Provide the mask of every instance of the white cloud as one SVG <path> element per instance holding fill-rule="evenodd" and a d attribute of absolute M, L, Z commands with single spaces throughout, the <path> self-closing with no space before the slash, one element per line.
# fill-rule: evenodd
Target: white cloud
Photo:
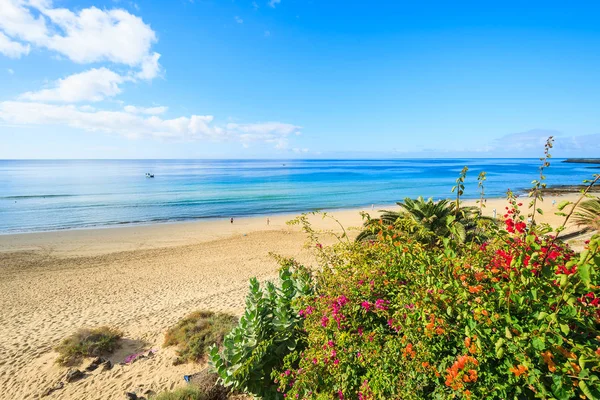
<path fill-rule="evenodd" d="M 255 0 L 254 2 L 253 0 L 252 5 L 256 11 L 259 7 L 259 6 Z"/>
<path fill-rule="evenodd" d="M 98 69 L 93 69 L 77 74 L 71 75 L 63 79 L 60 79 L 53 84 L 54 88 L 45 89 L 35 92 L 27 92 L 18 97 L 23 100 L 50 102 L 75 102 L 88 101 L 95 102 L 100 101 L 106 98 L 115 96 L 121 92 L 119 85 L 128 79 L 106 68 L 100 68 Z"/>
<path fill-rule="evenodd" d="M 160 68 L 157 62 L 159 55 L 150 51 L 153 43 L 157 40 L 155 32 L 140 18 L 122 9 L 102 10 L 95 7 L 85 8 L 76 12 L 63 8 L 53 8 L 50 0 L 0 0 L 0 31 L 13 39 L 17 38 L 32 45 L 53 50 L 77 63 L 109 62 L 126 65 L 132 68 L 140 68 L 139 78 L 150 79 L 156 76 Z"/>
<path fill-rule="evenodd" d="M 143 108 L 145 107 L 138 107 L 130 105 L 124 106 L 124 110 L 129 113 L 137 114 L 158 115 L 165 113 L 168 109 L 168 107 L 162 106 Z"/>
<path fill-rule="evenodd" d="M 158 61 L 161 55 L 156 52 L 144 58 L 141 65 L 141 70 L 135 76 L 140 79 L 150 80 L 156 77 L 160 72 L 161 68 Z"/>
<path fill-rule="evenodd" d="M 14 75 L 15 71 L 12 69 L 11 68 L 7 68 L 7 72 L 11 75 Z"/>
<path fill-rule="evenodd" d="M 294 125 L 285 123 L 275 122 L 266 122 L 264 123 L 252 123 L 244 124 L 232 123 L 228 123 L 226 127 L 229 129 L 238 131 L 246 134 L 253 135 L 263 135 L 275 132 L 282 135 L 287 136 L 298 131 L 301 127 Z"/>
<path fill-rule="evenodd" d="M 281 3 L 281 0 L 270 0 L 268 4 L 270 7 L 275 8 L 277 4 Z"/>
<path fill-rule="evenodd" d="M 576 135 L 568 135 L 556 130 L 544 129 L 533 129 L 528 131 L 510 134 L 501 137 L 495 140 L 490 146 L 486 147 L 483 151 L 490 152 L 507 152 L 516 154 L 520 156 L 524 153 L 529 154 L 542 154 L 544 146 L 549 136 L 554 136 L 554 146 L 550 153 L 565 154 L 576 154 L 584 152 L 589 153 L 589 152 L 600 151 L 600 134 Z"/>
<path fill-rule="evenodd" d="M 155 115 L 147 116 L 125 111 L 116 111 L 96 110 L 87 106 L 77 107 L 73 105 L 57 105 L 34 102 L 6 101 L 0 103 L 0 120 L 10 124 L 19 125 L 56 125 L 82 129 L 88 131 L 111 133 L 134 139 L 147 137 L 152 138 L 193 141 L 194 140 L 235 141 L 244 144 L 257 142 L 271 144 L 280 149 L 287 148 L 287 136 L 301 128 L 294 125 L 277 122 L 246 124 L 228 124 L 224 127 L 218 126 L 213 123 L 213 116 L 207 115 L 193 115 L 189 117 L 180 117 L 172 119 L 163 119 Z"/>
<path fill-rule="evenodd" d="M 243 19 L 238 16 L 235 16 L 234 19 L 238 24 L 243 24 L 244 20 L 243 22 Z"/>
<path fill-rule="evenodd" d="M 0 31 L 0 53 L 10 58 L 19 58 L 24 55 L 27 55 L 30 51 L 30 45 L 24 45 L 18 42 L 12 40 L 5 35 Z"/>

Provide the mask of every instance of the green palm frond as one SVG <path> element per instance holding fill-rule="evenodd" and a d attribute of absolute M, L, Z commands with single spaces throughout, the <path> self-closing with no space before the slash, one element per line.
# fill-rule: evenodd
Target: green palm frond
<path fill-rule="evenodd" d="M 470 241 L 483 242 L 486 238 L 486 229 L 496 224 L 496 219 L 482 216 L 480 208 L 472 206 L 462 207 L 457 211 L 455 202 L 444 200 L 434 202 L 432 198 L 426 200 L 422 197 L 415 199 L 407 198 L 402 202 L 397 203 L 401 211 L 380 210 L 381 214 L 379 219 L 369 220 L 365 223 L 364 230 L 357 236 L 356 241 L 375 240 L 382 226 L 394 226 L 396 230 L 402 232 L 423 243 L 432 245 L 439 242 L 443 237 L 452 237 L 460 243 Z"/>
<path fill-rule="evenodd" d="M 574 219 L 575 223 L 579 226 L 584 226 L 592 230 L 600 230 L 600 198 L 597 198 L 584 201 L 577 207 L 577 211 L 574 215 Z"/>

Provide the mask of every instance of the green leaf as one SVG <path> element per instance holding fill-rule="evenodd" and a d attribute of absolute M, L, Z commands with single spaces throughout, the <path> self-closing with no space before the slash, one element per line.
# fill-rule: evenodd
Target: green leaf
<path fill-rule="evenodd" d="M 586 395 L 588 399 L 595 400 L 599 398 L 595 396 L 594 396 L 588 387 L 584 380 L 580 380 L 578 385 L 582 392 Z"/>
<path fill-rule="evenodd" d="M 501 348 L 497 348 L 495 353 L 497 358 L 500 359 L 503 357 L 505 351 L 503 347 L 499 347 Z"/>
<path fill-rule="evenodd" d="M 543 210 L 541 208 L 537 208 L 537 210 L 536 210 L 539 214 L 543 215 Z"/>
<path fill-rule="evenodd" d="M 496 350 L 503 346 L 504 342 L 505 344 L 505 339 L 503 338 L 499 338 L 495 344 L 495 346 Z"/>
<path fill-rule="evenodd" d="M 563 334 L 568 335 L 570 331 L 569 326 L 566 324 L 560 324 L 560 328 L 563 333 Z"/>
<path fill-rule="evenodd" d="M 568 205 L 573 203 L 572 202 L 566 200 L 559 203 L 557 208 L 561 211 Z"/>
<path fill-rule="evenodd" d="M 590 265 L 588 264 L 583 264 L 577 268 L 577 271 L 578 275 L 583 283 L 587 286 L 591 285 L 590 284 Z"/>
<path fill-rule="evenodd" d="M 537 337 L 533 339 L 532 343 L 533 347 L 537 350 L 544 350 L 545 348 L 545 346 L 544 341 Z"/>

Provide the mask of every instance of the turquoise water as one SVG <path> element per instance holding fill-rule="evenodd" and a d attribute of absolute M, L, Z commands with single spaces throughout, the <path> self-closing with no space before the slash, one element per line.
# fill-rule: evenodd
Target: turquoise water
<path fill-rule="evenodd" d="M 470 166 L 465 198 L 478 198 L 476 178 L 481 170 L 487 171 L 486 193 L 489 198 L 503 196 L 508 188 L 515 190 L 526 188 L 538 174 L 539 159 L 480 159 L 400 160 L 93 160 L 10 160 L 0 161 L 0 233 L 35 231 L 214 218 L 224 218 L 353 207 L 392 203 L 407 197 L 419 196 L 441 198 L 452 196 L 450 190 L 463 166 Z M 583 164 L 569 164 L 554 160 L 546 175 L 550 184 L 576 184 L 598 172 Z M 155 179 L 145 178 L 145 172 L 155 173 Z"/>

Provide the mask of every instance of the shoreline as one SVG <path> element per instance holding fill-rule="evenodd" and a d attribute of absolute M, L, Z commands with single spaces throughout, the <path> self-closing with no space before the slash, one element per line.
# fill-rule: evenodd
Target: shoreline
<path fill-rule="evenodd" d="M 228 218 L 205 218 L 190 220 L 99 226 L 42 231 L 0 233 L 0 254 L 7 253 L 50 249 L 53 253 L 71 256 L 104 254 L 116 252 L 143 249 L 152 249 L 200 243 L 263 231 L 289 231 L 294 230 L 286 222 L 302 214 L 302 212 L 251 216 L 235 218 L 233 225 Z M 353 229 L 362 226 L 361 212 L 377 214 L 379 210 L 399 209 L 396 204 L 380 204 L 373 207 L 359 207 L 318 210 L 337 218 L 347 228 Z M 504 212 L 506 198 L 486 198 L 486 206 L 483 210 L 483 215 L 492 216 L 495 207 L 499 218 Z M 546 195 L 546 205 L 554 200 L 557 204 L 564 199 L 575 200 L 581 195 L 577 192 L 562 191 Z M 325 221 L 316 216 L 310 219 L 318 229 L 338 229 L 337 224 L 329 220 Z M 549 223 L 556 225 L 562 221 L 553 215 L 547 216 L 543 219 L 549 219 Z M 467 199 L 462 201 L 465 205 L 477 206 L 477 199 Z M 525 215 L 528 198 L 521 195 L 524 205 L 523 212 Z M 303 211 L 308 214 L 314 211 Z M 268 217 L 270 224 L 265 223 Z"/>
<path fill-rule="evenodd" d="M 81 226 L 83 227 L 68 227 L 56 229 L 6 232 L 0 231 L 0 251 L 2 251 L 2 237 L 7 236 L 52 233 L 56 233 L 74 231 L 80 231 L 114 229 L 132 228 L 165 225 L 187 224 L 198 223 L 211 223 L 228 220 L 232 216 L 217 216 L 215 217 L 206 217 L 175 219 L 168 219 L 157 221 L 131 222 L 121 222 L 112 224 Z M 321 212 L 331 213 L 346 212 L 356 212 L 367 211 L 376 212 L 382 209 L 388 209 L 391 207 L 397 207 L 396 203 L 383 205 L 375 204 L 374 211 L 367 205 L 332 208 L 319 208 L 308 210 L 287 211 L 271 213 L 273 214 L 261 213 L 238 216 L 233 216 L 236 221 L 241 220 L 263 219 L 267 218 L 288 217 L 293 218 L 304 213 Z M 548 197 L 558 197 L 567 195 L 578 195 L 581 189 L 587 187 L 583 185 L 556 185 L 542 190 L 543 194 Z M 478 198 L 463 198 L 462 203 L 473 205 L 477 202 Z M 522 197 L 527 196 L 528 189 L 521 189 L 514 192 L 517 197 Z M 503 197 L 491 197 L 484 199 L 487 201 L 501 201 L 507 198 Z M 589 193 L 600 193 L 600 186 L 594 186 Z M 446 200 L 453 201 L 452 197 L 445 197 Z"/>

